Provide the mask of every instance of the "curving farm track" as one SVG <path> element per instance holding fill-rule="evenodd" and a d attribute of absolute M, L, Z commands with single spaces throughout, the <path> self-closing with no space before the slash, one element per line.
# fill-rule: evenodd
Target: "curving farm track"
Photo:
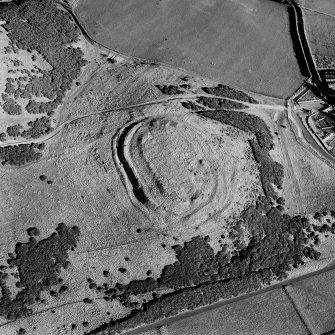
<path fill-rule="evenodd" d="M 40 143 L 45 142 L 50 140 L 59 134 L 64 128 L 68 124 L 75 121 L 96 115 L 106 113 L 110 113 L 122 110 L 132 109 L 134 108 L 152 105 L 164 103 L 177 100 L 184 101 L 191 99 L 195 99 L 201 96 L 216 98 L 220 98 L 234 102 L 243 103 L 248 109 L 263 108 L 277 110 L 284 110 L 286 107 L 279 105 L 253 104 L 236 100 L 228 98 L 223 98 L 219 96 L 212 95 L 204 93 L 200 94 L 196 94 L 182 95 L 149 101 L 138 104 L 132 105 L 128 105 L 112 109 L 106 109 L 82 115 L 73 118 L 65 121 L 57 125 L 57 127 L 50 133 L 42 137 L 35 139 L 31 139 L 16 141 L 8 141 L 4 143 L 0 143 L 0 147 L 4 147 L 10 145 L 14 145 L 36 143 Z"/>

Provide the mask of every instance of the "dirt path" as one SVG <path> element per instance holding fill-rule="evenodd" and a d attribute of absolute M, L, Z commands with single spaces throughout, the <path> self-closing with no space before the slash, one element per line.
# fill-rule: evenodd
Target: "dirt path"
<path fill-rule="evenodd" d="M 284 110 L 286 107 L 279 105 L 253 104 L 233 99 L 221 97 L 204 93 L 205 94 L 197 94 L 181 95 L 170 97 L 163 99 L 159 99 L 132 105 L 128 105 L 112 109 L 107 109 L 95 112 L 82 115 L 76 117 L 59 124 L 54 130 L 54 131 L 42 137 L 35 139 L 31 139 L 16 141 L 9 141 L 0 144 L 0 147 L 4 147 L 10 145 L 14 145 L 36 143 L 40 143 L 45 142 L 53 138 L 62 131 L 63 128 L 68 124 L 75 121 L 89 117 L 105 113 L 110 113 L 122 110 L 132 109 L 135 108 L 174 101 L 178 100 L 182 101 L 186 101 L 190 99 L 194 99 L 202 96 L 207 97 L 216 98 L 220 98 L 234 102 L 241 103 L 251 109 L 265 108 L 275 110 Z M 242 112 L 245 109 L 241 109 Z"/>
<path fill-rule="evenodd" d="M 292 183 L 291 188 L 293 189 L 296 196 L 296 202 L 298 203 L 297 207 L 301 209 L 304 208 L 302 199 L 301 195 L 301 191 L 298 179 L 295 174 L 293 165 L 291 160 L 290 155 L 289 143 L 287 143 L 287 136 L 284 129 L 278 125 L 285 123 L 290 129 L 293 135 L 295 135 L 287 116 L 288 113 L 287 110 L 283 113 L 277 112 L 275 116 L 275 121 L 277 121 L 276 125 L 276 129 L 281 139 L 281 146 L 280 144 L 282 154 L 286 167 L 285 171 L 288 173 L 289 179 Z"/>

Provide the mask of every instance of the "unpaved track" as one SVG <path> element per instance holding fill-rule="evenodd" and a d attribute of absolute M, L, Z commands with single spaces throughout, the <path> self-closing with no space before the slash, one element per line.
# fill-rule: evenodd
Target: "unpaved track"
<path fill-rule="evenodd" d="M 286 167 L 286 171 L 289 177 L 289 180 L 293 183 L 292 187 L 296 195 L 296 200 L 298 203 L 297 207 L 301 209 L 304 208 L 302 199 L 300 187 L 298 179 L 295 174 L 292 162 L 290 156 L 290 151 L 286 140 L 286 136 L 285 131 L 280 125 L 283 121 L 286 122 L 291 129 L 294 137 L 295 134 L 289 121 L 287 116 L 288 112 L 287 110 L 283 113 L 277 112 L 275 116 L 275 120 L 278 123 L 275 123 L 276 129 L 281 139 L 281 146 L 280 144 L 282 154 Z"/>
<path fill-rule="evenodd" d="M 114 108 L 115 109 L 106 109 L 99 111 L 78 116 L 69 120 L 65 121 L 57 126 L 51 133 L 39 138 L 35 139 L 31 139 L 16 141 L 9 141 L 0 144 L 0 147 L 4 147 L 10 145 L 14 145 L 36 143 L 40 143 L 48 141 L 53 138 L 61 132 L 66 125 L 72 122 L 99 114 L 116 112 L 117 111 L 131 109 L 151 105 L 164 103 L 177 100 L 184 101 L 197 98 L 201 96 L 209 97 L 214 98 L 219 98 L 227 100 L 234 102 L 241 103 L 251 109 L 265 108 L 275 110 L 283 110 L 286 108 L 284 106 L 278 105 L 254 104 L 243 102 L 236 100 L 208 94 L 197 94 L 181 95 L 170 97 L 163 99 L 159 99 L 137 104 Z M 241 109 L 241 111 L 248 110 L 246 109 Z M 207 110 L 210 111 L 210 109 Z"/>
<path fill-rule="evenodd" d="M 129 105 L 112 109 L 108 109 L 95 112 L 76 117 L 58 124 L 54 131 L 46 135 L 36 139 L 23 139 L 19 141 L 7 141 L 3 143 L 0 143 L 0 147 L 5 147 L 11 145 L 38 143 L 46 142 L 58 135 L 66 125 L 74 121 L 98 114 L 112 112 L 140 107 L 167 102 L 175 100 L 183 100 L 196 98 L 200 96 L 219 98 L 223 98 L 235 102 L 242 103 L 252 109 L 259 108 L 264 108 L 276 110 L 285 108 L 279 105 L 253 104 L 245 103 L 237 100 L 211 95 L 207 94 L 203 94 L 185 95 L 181 95 L 164 99 L 156 100 L 133 105 Z M 131 61 L 149 62 L 147 60 L 140 58 L 117 53 L 104 45 L 94 40 L 87 32 L 76 16 L 72 9 L 66 1 L 59 0 L 55 0 L 55 3 L 62 7 L 66 11 L 70 14 L 75 23 L 81 31 L 83 35 L 91 44 L 103 49 L 111 51 L 115 54 Z M 107 61 L 91 74 L 90 79 L 105 66 Z M 161 63 L 156 63 L 168 68 L 178 69 L 184 72 L 186 71 L 183 69 L 174 67 Z M 86 81 L 83 85 L 87 85 Z"/>

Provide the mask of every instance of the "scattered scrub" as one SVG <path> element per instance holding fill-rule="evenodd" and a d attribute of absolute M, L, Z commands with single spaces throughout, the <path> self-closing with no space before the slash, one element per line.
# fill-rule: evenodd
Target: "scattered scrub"
<path fill-rule="evenodd" d="M 316 65 L 319 68 L 331 68 L 329 69 L 335 68 L 335 58 L 334 56 L 324 55 L 320 55 L 316 54 L 315 56 L 314 54 Z"/>
<path fill-rule="evenodd" d="M 29 227 L 27 230 L 28 237 L 29 236 L 39 236 L 40 234 L 40 232 L 38 228 L 34 227 Z"/>
<path fill-rule="evenodd" d="M 178 87 L 179 86 L 169 85 L 156 85 L 156 86 L 163 94 L 170 95 L 175 95 L 182 94 L 185 92 Z"/>

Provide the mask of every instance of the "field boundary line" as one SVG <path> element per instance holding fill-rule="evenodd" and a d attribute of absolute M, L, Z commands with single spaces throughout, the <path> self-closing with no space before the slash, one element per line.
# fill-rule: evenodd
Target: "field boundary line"
<path fill-rule="evenodd" d="M 309 326 L 307 321 L 304 318 L 302 314 L 299 309 L 294 300 L 288 291 L 287 288 L 288 284 L 286 287 L 286 285 L 282 287 L 282 290 L 292 306 L 296 313 L 298 317 L 307 331 L 308 335 L 312 335 L 313 333 Z M 292 284 L 291 286 L 293 286 Z"/>
<path fill-rule="evenodd" d="M 335 19 L 335 15 L 334 15 L 327 13 L 322 12 L 314 9 L 303 6 L 300 7 L 307 11 L 313 12 L 318 14 L 327 16 L 331 17 Z"/>

